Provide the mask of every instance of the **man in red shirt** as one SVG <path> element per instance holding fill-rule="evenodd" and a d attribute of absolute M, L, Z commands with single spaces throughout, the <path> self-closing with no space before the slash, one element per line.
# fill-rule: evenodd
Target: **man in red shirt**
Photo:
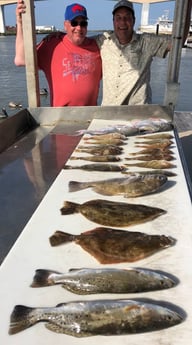
<path fill-rule="evenodd" d="M 37 46 L 37 59 L 39 69 L 43 70 L 48 81 L 50 92 L 50 104 L 55 107 L 62 106 L 92 106 L 97 105 L 97 101 L 99 90 L 100 82 L 102 75 L 102 67 L 100 51 L 94 39 L 86 37 L 88 21 L 86 8 L 79 4 L 75 3 L 66 7 L 64 26 L 66 33 L 61 39 L 54 37 L 50 40 L 42 40 Z M 26 6 L 22 0 L 18 0 L 16 11 L 17 24 L 16 47 L 15 64 L 18 66 L 24 66 L 25 62 L 22 24 L 22 15 L 26 10 Z"/>

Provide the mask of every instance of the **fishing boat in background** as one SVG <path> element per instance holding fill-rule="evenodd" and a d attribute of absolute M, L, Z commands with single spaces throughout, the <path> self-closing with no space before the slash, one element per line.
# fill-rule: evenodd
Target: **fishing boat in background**
<path fill-rule="evenodd" d="M 142 25 L 137 29 L 141 32 L 144 32 L 162 34 L 170 34 L 171 36 L 173 29 L 173 19 L 170 18 L 169 14 L 169 10 L 164 10 L 164 12 L 154 23 L 146 25 Z M 191 21 L 189 31 L 189 36 L 191 36 L 192 34 L 192 19 Z"/>

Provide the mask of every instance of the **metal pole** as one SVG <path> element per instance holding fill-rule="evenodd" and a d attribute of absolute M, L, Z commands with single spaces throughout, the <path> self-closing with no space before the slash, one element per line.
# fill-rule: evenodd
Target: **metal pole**
<path fill-rule="evenodd" d="M 167 81 L 165 93 L 164 98 L 164 104 L 171 106 L 173 109 L 177 103 L 178 96 L 179 92 L 179 85 L 178 80 L 179 76 L 179 72 L 183 42 L 185 23 L 187 11 L 188 1 L 186 0 L 176 0 L 175 5 L 174 17 L 172 37 L 172 47 L 169 56 L 168 66 Z"/>

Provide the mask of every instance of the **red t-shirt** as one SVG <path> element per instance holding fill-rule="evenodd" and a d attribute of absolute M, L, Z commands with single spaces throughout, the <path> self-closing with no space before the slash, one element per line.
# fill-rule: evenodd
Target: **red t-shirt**
<path fill-rule="evenodd" d="M 97 105 L 97 101 L 100 82 L 102 75 L 102 66 L 100 54 L 100 51 L 94 39 L 86 38 L 81 46 L 74 46 L 66 35 L 61 38 L 53 37 L 48 41 L 44 40 L 40 42 L 37 48 L 38 68 L 43 70 L 47 79 L 49 85 L 51 106 L 59 107 L 60 106 L 92 106 Z"/>

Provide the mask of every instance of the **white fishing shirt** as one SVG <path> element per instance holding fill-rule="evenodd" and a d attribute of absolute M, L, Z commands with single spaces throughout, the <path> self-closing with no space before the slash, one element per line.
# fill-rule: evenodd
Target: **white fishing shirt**
<path fill-rule="evenodd" d="M 168 50 L 168 45 L 171 39 L 170 36 L 163 35 L 147 34 L 148 33 L 140 34 L 134 32 L 131 42 L 125 45 L 121 45 L 113 32 L 104 32 L 104 33 L 95 37 L 101 53 L 103 74 L 103 94 L 102 105 L 132 105 L 147 104 L 152 102 L 152 99 L 150 83 L 150 68 L 154 56 L 164 58 Z"/>

